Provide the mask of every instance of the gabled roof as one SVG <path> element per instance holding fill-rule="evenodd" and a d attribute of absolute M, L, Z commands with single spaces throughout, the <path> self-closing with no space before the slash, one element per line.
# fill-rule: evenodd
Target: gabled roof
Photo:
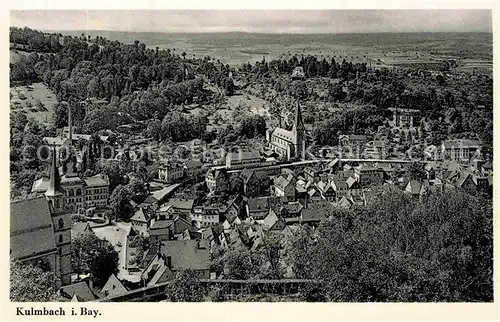
<path fill-rule="evenodd" d="M 144 212 L 143 208 L 139 208 L 134 214 L 130 220 L 135 221 L 145 222 L 145 223 L 149 221 L 149 216 Z"/>
<path fill-rule="evenodd" d="M 257 159 L 260 159 L 260 155 L 259 151 L 241 151 L 239 152 L 231 152 L 227 154 L 227 158 L 232 161 L 236 161 L 234 160 L 241 161 Z"/>
<path fill-rule="evenodd" d="M 423 182 L 416 180 L 412 180 L 410 181 L 409 181 L 405 191 L 413 195 L 420 195 L 425 187 L 425 185 Z"/>
<path fill-rule="evenodd" d="M 192 226 L 191 222 L 184 218 L 180 216 L 178 216 L 174 218 L 174 234 L 178 234 L 183 232 L 186 229 L 188 229 L 192 227 Z"/>
<path fill-rule="evenodd" d="M 233 199 L 231 199 L 225 208 L 221 209 L 223 212 L 227 212 L 229 209 L 230 208 L 234 206 L 235 208 L 240 209 L 241 205 L 242 207 L 243 200 L 244 200 L 242 195 L 241 194 L 237 194 Z"/>
<path fill-rule="evenodd" d="M 324 193 L 331 189 L 333 190 L 333 189 L 332 185 L 328 182 L 323 181 L 319 181 L 317 184 L 317 188 Z"/>
<path fill-rule="evenodd" d="M 284 235 L 290 236 L 294 236 L 300 228 L 298 225 L 287 225 L 282 231 Z"/>
<path fill-rule="evenodd" d="M 48 189 L 49 179 L 50 178 L 47 178 L 43 177 L 33 182 L 31 190 L 31 192 L 43 193 L 44 192 Z"/>
<path fill-rule="evenodd" d="M 59 294 L 64 297 L 68 299 L 72 299 L 76 295 L 79 300 L 84 301 L 92 301 L 96 299 L 96 296 L 93 294 L 88 285 L 85 281 L 82 281 L 77 283 L 64 286 L 62 286 L 59 290 Z"/>
<path fill-rule="evenodd" d="M 332 181 L 332 185 L 335 191 L 340 190 L 344 190 L 348 188 L 347 182 L 339 179 L 333 179 Z"/>
<path fill-rule="evenodd" d="M 192 199 L 176 198 L 171 198 L 168 203 L 168 204 L 172 205 L 173 208 L 177 209 L 186 210 L 190 210 L 193 208 L 194 202 L 196 200 Z"/>
<path fill-rule="evenodd" d="M 263 197 L 265 198 L 259 197 L 261 198 L 250 198 L 247 200 L 247 204 L 249 212 L 256 212 L 265 211 L 269 210 L 269 207 L 268 203 L 267 198 Z"/>
<path fill-rule="evenodd" d="M 201 168 L 203 165 L 203 163 L 198 160 L 186 160 L 184 163 L 185 167 L 189 169 Z"/>
<path fill-rule="evenodd" d="M 90 177 L 84 179 L 86 185 L 90 187 L 105 186 L 109 186 L 109 179 L 107 175 L 105 174 L 97 174 L 97 175 Z"/>
<path fill-rule="evenodd" d="M 171 263 L 173 270 L 186 269 L 201 270 L 205 270 L 209 269 L 210 262 L 209 253 L 209 242 L 203 239 L 199 241 L 193 240 L 182 240 L 166 241 L 162 242 L 161 253 L 164 257 L 171 256 Z"/>
<path fill-rule="evenodd" d="M 111 274 L 103 288 L 101 290 L 99 295 L 102 297 L 118 295 L 125 293 L 127 290 L 114 274 Z"/>
<path fill-rule="evenodd" d="M 318 193 L 318 192 L 314 187 L 308 190 L 308 195 L 311 197 Z"/>
<path fill-rule="evenodd" d="M 355 172 L 355 171 L 351 169 L 349 170 L 342 170 L 337 172 L 337 177 L 343 179 L 345 179 L 354 176 Z"/>
<path fill-rule="evenodd" d="M 79 184 L 83 183 L 83 180 L 77 175 L 70 175 L 66 174 L 68 175 L 63 175 L 61 178 L 61 183 L 66 185 L 73 184 Z"/>
<path fill-rule="evenodd" d="M 71 302 L 83 302 L 83 299 L 79 297 L 79 296 L 75 294 L 72 299 Z"/>
<path fill-rule="evenodd" d="M 174 225 L 174 221 L 169 219 L 165 219 L 167 220 L 156 220 L 153 224 L 149 229 L 149 235 L 151 236 L 167 234 L 169 230 L 169 226 L 170 227 Z"/>
<path fill-rule="evenodd" d="M 345 183 L 346 183 L 348 188 L 351 189 L 352 187 L 353 186 L 359 181 L 352 177 L 351 177 L 347 178 L 347 179 Z"/>
<path fill-rule="evenodd" d="M 177 184 L 173 184 L 160 190 L 156 191 L 152 194 L 152 197 L 158 201 L 162 201 L 164 198 L 170 194 L 182 184 L 178 183 Z"/>
<path fill-rule="evenodd" d="M 339 206 L 345 208 L 350 208 L 353 204 L 354 203 L 351 198 L 346 197 L 348 196 L 343 196 L 339 202 L 338 203 Z"/>
<path fill-rule="evenodd" d="M 299 214 L 303 208 L 303 206 L 301 203 L 297 202 L 290 202 L 292 203 L 284 204 L 283 207 L 288 213 L 293 214 Z"/>
<path fill-rule="evenodd" d="M 42 253 L 54 251 L 56 250 L 55 240 L 53 231 L 51 215 L 47 201 L 44 197 L 37 197 L 39 198 L 29 199 L 11 203 L 10 210 L 10 246 L 12 259 L 22 258 Z"/>
<path fill-rule="evenodd" d="M 252 178 L 255 178 L 255 172 L 247 168 L 245 168 L 240 174 L 240 179 L 241 177 L 243 181 L 246 185 Z"/>
<path fill-rule="evenodd" d="M 290 184 L 293 183 L 294 178 L 292 174 L 288 174 L 287 176 L 282 176 L 284 175 L 279 176 L 274 182 L 275 187 L 276 187 L 282 190 Z"/>
<path fill-rule="evenodd" d="M 272 210 L 270 210 L 268 215 L 264 218 L 263 223 L 263 225 L 269 228 L 269 229 L 272 228 L 279 219 L 275 212 Z"/>
<path fill-rule="evenodd" d="M 278 128 L 280 127 L 276 128 L 275 128 L 272 135 L 284 140 L 290 143 L 293 143 L 293 133 L 283 128 Z"/>
<path fill-rule="evenodd" d="M 327 217 L 329 207 L 325 204 L 320 204 L 314 205 L 314 204 L 306 208 L 305 207 L 302 211 L 302 218 L 301 218 L 303 222 L 309 222 L 320 221 L 326 219 Z"/>
<path fill-rule="evenodd" d="M 298 194 L 299 193 L 306 193 L 307 191 L 305 187 L 304 186 L 297 183 L 295 188 Z"/>

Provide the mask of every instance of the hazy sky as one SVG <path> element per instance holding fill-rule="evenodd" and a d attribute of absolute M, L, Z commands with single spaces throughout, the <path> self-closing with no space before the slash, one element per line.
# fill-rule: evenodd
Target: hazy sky
<path fill-rule="evenodd" d="M 48 10 L 44 11 L 11 11 L 11 26 L 24 26 L 45 30 L 95 30 L 197 32 L 240 31 L 274 33 L 334 33 L 367 32 L 455 32 L 492 31 L 492 15 L 490 10 L 264 10 L 167 10 L 145 11 L 84 11 L 65 11 Z"/>

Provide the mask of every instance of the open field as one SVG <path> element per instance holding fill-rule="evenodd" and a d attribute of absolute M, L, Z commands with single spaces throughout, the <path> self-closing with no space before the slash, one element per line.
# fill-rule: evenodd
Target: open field
<path fill-rule="evenodd" d="M 23 56 L 25 56 L 29 55 L 29 53 L 24 51 L 18 50 L 14 50 L 12 49 L 8 52 L 10 52 L 10 63 L 15 63 L 19 61 Z"/>
<path fill-rule="evenodd" d="M 56 96 L 47 86 L 42 83 L 35 83 L 28 86 L 17 86 L 9 88 L 11 96 L 10 101 L 10 112 L 21 111 L 29 118 L 34 118 L 39 122 L 47 125 L 51 124 L 55 106 L 58 102 Z"/>
<path fill-rule="evenodd" d="M 125 43 L 133 43 L 135 39 L 143 42 L 150 48 L 170 49 L 173 53 L 180 54 L 185 51 L 188 57 L 200 57 L 211 56 L 228 65 L 238 65 L 244 62 L 262 61 L 263 57 L 267 60 L 294 55 L 314 55 L 321 59 L 331 59 L 370 63 L 375 67 L 388 67 L 404 63 L 420 63 L 437 62 L 443 59 L 469 60 L 473 59 L 478 60 L 483 64 L 482 68 L 491 69 L 492 59 L 492 33 L 392 33 L 352 34 L 265 34 L 232 32 L 224 33 L 159 33 L 96 31 L 85 31 L 92 36 L 102 36 Z M 82 31 L 71 31 L 63 33 L 79 36 Z M 470 67 L 464 67 L 464 71 Z"/>
<path fill-rule="evenodd" d="M 227 106 L 232 110 L 236 109 L 239 106 L 243 107 L 249 110 L 252 114 L 256 114 L 264 116 L 269 116 L 269 102 L 260 98 L 247 93 L 238 93 L 234 95 L 227 98 Z"/>

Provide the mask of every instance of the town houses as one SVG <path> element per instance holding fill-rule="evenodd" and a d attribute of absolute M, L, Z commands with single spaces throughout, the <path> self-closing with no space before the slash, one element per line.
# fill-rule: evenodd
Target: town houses
<path fill-rule="evenodd" d="M 266 146 L 259 150 L 248 148 L 228 148 L 223 163 L 209 162 L 193 157 L 181 160 L 174 158 L 160 161 L 154 171 L 155 177 L 148 185 L 147 194 L 142 202 L 129 201 L 130 214 L 116 227 L 127 225 L 125 239 L 114 245 L 124 253 L 119 274 L 110 276 L 106 286 L 96 291 L 86 282 L 78 281 L 71 283 L 70 245 L 73 239 L 87 232 L 101 234 L 95 223 L 83 221 L 71 223 L 70 215 L 109 211 L 110 197 L 110 178 L 104 173 L 87 175 L 79 171 L 78 160 L 70 159 L 63 163 L 57 161 L 60 151 L 55 144 L 53 150 L 50 177 L 41 177 L 33 182 L 31 191 L 36 198 L 13 203 L 11 215 L 17 218 L 11 228 L 11 257 L 23 261 L 44 262 L 60 276 L 63 287 L 60 292 L 64 298 L 81 301 L 119 296 L 129 291 L 121 282 L 133 283 L 128 285 L 152 286 L 171 280 L 179 270 L 190 269 L 201 279 L 222 279 L 225 275 L 211 271 L 211 253 L 233 249 L 254 251 L 262 247 L 266 234 L 293 235 L 300 226 L 313 230 L 330 216 L 334 207 L 346 209 L 365 206 L 370 202 L 373 189 L 386 185 L 396 186 L 416 200 L 422 200 L 428 192 L 434 189 L 460 189 L 469 193 L 492 195 L 492 162 L 481 153 L 481 142 L 472 140 L 446 140 L 439 146 L 425 150 L 421 158 L 416 160 L 396 154 L 395 143 L 383 135 L 341 134 L 338 138 L 338 155 L 327 158 L 313 158 L 315 150 L 306 155 L 307 137 L 298 103 L 295 107 L 294 123 L 290 131 L 279 127 L 268 131 Z M 415 128 L 416 114 L 398 110 L 393 119 L 394 128 Z M 148 248 L 139 251 L 134 241 L 139 237 L 147 240 Z M 411 166 L 422 168 L 421 177 L 407 177 Z M 21 220 L 31 208 L 34 212 L 36 220 Z M 40 243 L 32 244 L 33 235 Z M 127 177 L 132 178 L 137 174 L 131 173 Z"/>
<path fill-rule="evenodd" d="M 285 11 L 278 14 L 295 34 L 272 34 L 276 24 L 269 21 L 267 34 L 229 33 L 189 37 L 176 34 L 172 42 L 160 34 L 119 32 L 104 38 L 106 31 L 74 33 L 31 30 L 29 24 L 44 17 L 60 23 L 55 14 L 11 13 L 13 22 L 26 24 L 10 29 L 10 108 L 9 112 L 10 232 L 10 298 L 12 302 L 243 301 L 361 302 L 414 301 L 492 302 L 494 293 L 492 261 L 493 239 L 493 96 L 491 22 L 486 11 L 479 14 L 471 11 L 461 15 L 462 31 L 468 31 L 467 19 L 479 22 L 481 32 L 376 34 L 384 14 L 376 11 L 377 25 L 362 26 L 370 12 L 350 22 L 369 34 L 308 35 L 305 29 L 314 29 L 313 24 L 295 24 Z M 442 29 L 458 17 L 451 11 L 439 17 L 430 15 L 425 28 Z M 167 12 L 147 16 L 149 20 L 164 16 L 163 25 L 174 25 L 191 14 L 169 20 Z M 415 19 L 398 19 L 398 29 L 412 29 Z M 340 24 L 329 12 L 307 16 Z M 244 18 L 239 11 L 230 11 L 231 18 Z M 265 13 L 257 20 L 277 18 Z M 244 29 L 248 19 L 240 19 L 239 27 Z M 125 24 L 130 17 L 118 14 Z"/>

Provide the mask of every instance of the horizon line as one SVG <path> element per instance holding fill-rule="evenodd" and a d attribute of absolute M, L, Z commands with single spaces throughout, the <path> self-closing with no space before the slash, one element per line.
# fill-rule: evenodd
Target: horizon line
<path fill-rule="evenodd" d="M 407 34 L 430 33 L 438 34 L 455 33 L 459 34 L 484 33 L 493 34 L 493 30 L 487 31 L 374 31 L 372 32 L 368 31 L 358 32 L 354 31 L 350 32 L 299 32 L 295 31 L 291 32 L 283 31 L 270 32 L 252 31 L 233 30 L 215 31 L 199 30 L 201 31 L 188 31 L 158 30 L 154 31 L 136 30 L 121 30 L 99 29 L 54 29 L 36 28 L 28 26 L 19 26 L 11 25 L 9 28 L 13 27 L 18 28 L 27 28 L 44 32 L 93 32 L 108 32 L 131 33 L 148 33 L 171 34 L 227 34 L 232 33 L 251 34 L 274 35 L 328 35 L 351 34 Z"/>

